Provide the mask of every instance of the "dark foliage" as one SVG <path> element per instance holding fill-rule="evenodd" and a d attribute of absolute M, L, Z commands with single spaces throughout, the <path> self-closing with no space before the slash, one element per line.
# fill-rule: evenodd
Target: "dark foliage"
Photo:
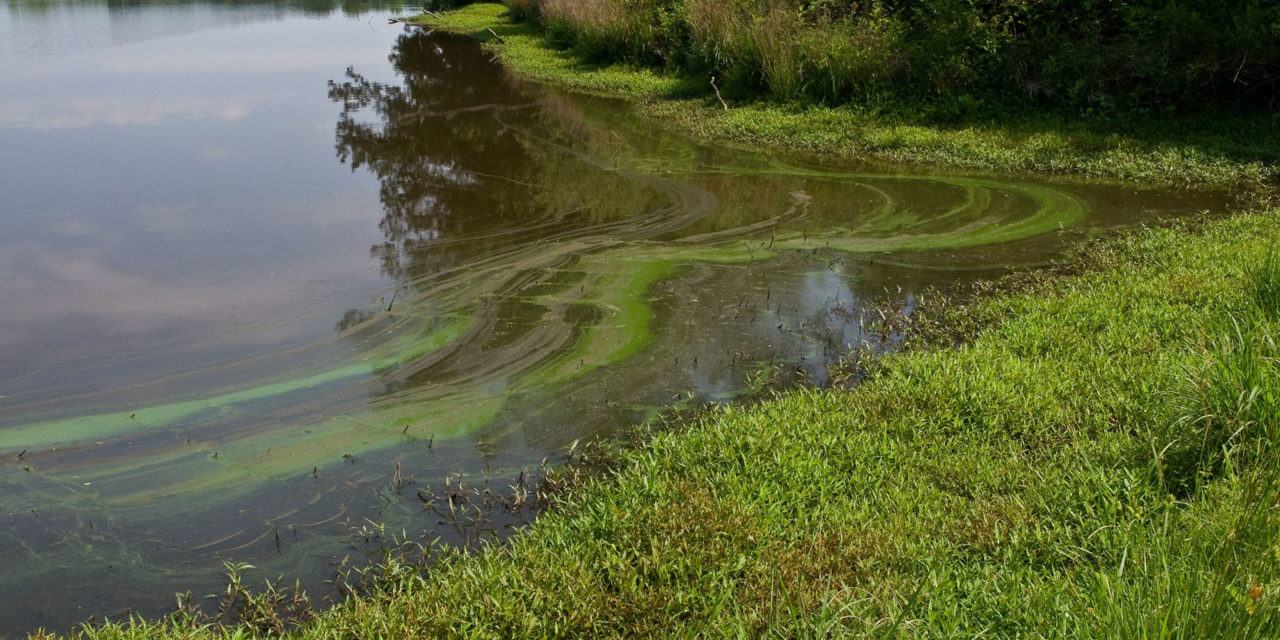
<path fill-rule="evenodd" d="M 919 0 L 520 0 L 517 14 L 539 16 L 553 42 L 573 48 L 592 61 L 626 61 L 727 78 L 733 90 L 836 103 L 919 104 L 940 119 L 1011 108 L 1048 108 L 1094 116 L 1163 116 L 1208 110 L 1275 113 L 1280 109 L 1280 3 L 1275 0 Z"/>

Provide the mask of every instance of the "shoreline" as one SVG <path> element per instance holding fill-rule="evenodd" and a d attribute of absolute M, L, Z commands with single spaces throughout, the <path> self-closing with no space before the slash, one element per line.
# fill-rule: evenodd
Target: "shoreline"
<path fill-rule="evenodd" d="M 1003 122 L 979 121 L 944 124 L 912 121 L 899 117 L 865 113 L 852 106 L 835 107 L 771 100 L 735 102 L 722 107 L 708 79 L 694 79 L 623 64 L 600 65 L 584 62 L 571 52 L 548 47 L 535 23 L 510 21 L 502 4 L 478 3 L 432 15 L 422 14 L 408 20 L 413 25 L 467 35 L 481 41 L 507 69 L 519 76 L 578 92 L 621 98 L 634 104 L 640 113 L 699 138 L 818 153 L 842 159 L 871 159 L 893 163 L 987 171 L 1073 174 L 1140 182 L 1156 186 L 1183 186 L 1232 190 L 1253 194 L 1270 194 L 1280 187 L 1280 150 L 1265 142 L 1280 138 L 1280 115 L 1267 119 L 1236 117 L 1224 120 L 1214 116 L 1150 122 L 1137 128 L 1044 115 L 1014 114 Z"/>
<path fill-rule="evenodd" d="M 852 389 L 798 389 L 746 407 L 728 406 L 615 452 L 610 472 L 577 485 L 507 543 L 473 554 L 436 548 L 430 567 L 392 562 L 376 572 L 373 590 L 316 615 L 289 635 L 297 638 L 574 637 L 669 637 L 682 634 L 860 637 L 912 627 L 925 636 L 1174 637 L 1206 630 L 1211 637 L 1271 637 L 1280 631 L 1280 568 L 1273 560 L 1280 527 L 1280 465 L 1273 454 L 1280 428 L 1280 384 L 1280 265 L 1275 238 L 1280 209 L 1129 231 L 1089 245 L 1073 273 L 1045 275 L 959 306 L 933 307 L 925 335 L 934 339 L 872 361 L 866 382 Z M 218 630 L 190 618 L 108 625 L 72 637 L 121 639 L 224 636 L 241 630 L 266 638 L 273 628 L 261 609 L 271 590 L 245 598 L 250 624 Z"/>
<path fill-rule="evenodd" d="M 617 453 L 616 470 L 578 486 L 511 542 L 475 555 L 445 551 L 429 569 L 391 563 L 375 591 L 319 614 L 292 635 L 306 638 L 433 637 L 667 637 L 680 634 L 818 636 L 916 632 L 923 636 L 1171 637 L 1179 634 L 1260 637 L 1280 632 L 1280 571 L 1273 559 L 1280 528 L 1280 469 L 1272 443 L 1280 432 L 1277 398 L 1241 403 L 1251 389 L 1280 385 L 1280 308 L 1267 291 L 1280 291 L 1280 261 L 1275 258 L 1280 209 L 1260 203 L 1275 191 L 1276 170 L 1269 165 L 1233 162 L 1187 152 L 1132 151 L 1116 140 L 1109 159 L 1095 164 L 1069 145 L 1038 155 L 965 144 L 984 133 L 925 132 L 924 138 L 863 153 L 883 160 L 1000 171 L 1080 166 L 1086 175 L 1243 190 L 1260 202 L 1229 217 L 1127 231 L 1089 246 L 1072 274 L 1048 274 L 956 307 L 932 308 L 931 341 L 873 361 L 867 382 L 854 389 L 798 389 L 748 407 L 729 406 Z M 776 138 L 819 152 L 862 153 L 841 139 L 791 139 L 786 129 L 741 129 L 702 98 L 658 98 L 669 80 L 639 72 L 652 88 L 631 97 L 649 115 L 671 114 L 674 125 L 696 134 L 767 145 Z M 124 627 L 107 625 L 85 638 L 222 637 L 194 621 L 178 619 Z M 572 67 L 538 68 L 507 49 L 534 44 L 500 31 L 504 60 L 518 73 L 553 82 Z M 462 31 L 496 15 L 444 13 Z M 582 82 L 605 89 L 614 73 L 605 68 Z M 735 109 L 786 110 L 769 103 Z"/>

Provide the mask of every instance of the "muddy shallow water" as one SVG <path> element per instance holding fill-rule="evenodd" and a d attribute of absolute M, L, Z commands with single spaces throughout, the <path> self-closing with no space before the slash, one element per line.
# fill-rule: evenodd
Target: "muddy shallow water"
<path fill-rule="evenodd" d="M 224 560 L 256 564 L 248 578 L 296 577 L 320 594 L 342 556 L 363 557 L 362 527 L 376 522 L 417 539 L 462 542 L 467 533 L 443 524 L 415 494 L 449 480 L 504 482 L 563 454 L 572 441 L 606 436 L 671 408 L 732 400 L 767 380 L 826 383 L 829 365 L 853 348 L 893 341 L 873 326 L 880 308 L 909 312 L 924 292 L 1061 259 L 1069 243 L 1109 227 L 1224 206 L 1222 197 L 1110 184 L 912 172 L 694 142 L 607 100 L 569 95 L 508 77 L 470 40 L 386 24 L 390 8 L 324 3 L 142 3 L 0 0 L 0 468 L 0 635 L 132 611 L 163 613 L 177 591 L 217 592 Z M 522 518 L 492 523 L 493 534 Z"/>

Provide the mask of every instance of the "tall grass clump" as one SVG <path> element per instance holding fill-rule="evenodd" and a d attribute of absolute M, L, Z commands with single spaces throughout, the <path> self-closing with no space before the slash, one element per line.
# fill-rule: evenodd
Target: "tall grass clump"
<path fill-rule="evenodd" d="M 759 53 L 761 72 L 770 91 L 775 95 L 788 99 L 799 97 L 805 86 L 805 60 L 796 44 L 800 29 L 793 17 L 789 16 L 779 3 L 775 4 L 754 22 L 755 43 Z"/>
<path fill-rule="evenodd" d="M 829 4 L 807 10 L 787 0 L 687 0 L 691 52 L 686 61 L 686 69 L 723 76 L 737 93 L 763 92 L 785 99 L 814 98 L 832 103 L 865 96 L 882 83 L 901 74 L 906 64 L 895 44 L 892 24 L 883 11 L 853 12 L 833 10 Z"/>
<path fill-rule="evenodd" d="M 1280 467 L 1280 349 L 1277 345 L 1275 249 L 1270 247 L 1261 262 L 1245 268 L 1246 308 L 1222 320 L 1217 336 L 1207 342 L 1195 365 L 1187 367 L 1172 424 L 1152 444 L 1160 450 L 1154 461 L 1158 479 L 1171 497 L 1152 514 L 1150 531 L 1127 549 L 1124 563 L 1098 574 L 1092 586 L 1097 621 L 1093 636 L 1115 638 L 1272 638 L 1280 636 Z"/>
<path fill-rule="evenodd" d="M 1280 317 L 1280 251 L 1273 244 L 1262 261 L 1254 265 L 1246 266 L 1245 272 L 1251 294 L 1255 304 L 1261 312 L 1272 318 Z"/>
<path fill-rule="evenodd" d="M 1204 350 L 1202 364 L 1187 371 L 1179 413 L 1166 437 L 1171 437 L 1155 460 L 1163 486 L 1174 494 L 1149 517 L 1154 526 L 1126 549 L 1124 561 L 1109 571 L 1101 571 L 1091 585 L 1096 617 L 1093 636 L 1112 638 L 1272 638 L 1280 636 L 1280 467 L 1276 457 L 1280 436 L 1280 354 L 1275 323 L 1264 313 L 1266 303 L 1255 295 L 1252 306 Z"/>
<path fill-rule="evenodd" d="M 540 12 L 541 0 L 504 0 L 509 12 L 509 15 L 514 21 L 519 22 L 529 20 L 537 16 Z"/>
<path fill-rule="evenodd" d="M 699 75 L 711 73 L 726 77 L 738 92 L 835 103 L 859 103 L 883 91 L 900 109 L 948 118 L 979 109 L 997 115 L 1012 107 L 1048 109 L 1100 118 L 1165 116 L 1209 110 L 1275 113 L 1280 107 L 1280 6 L 1268 0 L 1225 2 L 1047 0 L 1040 2 L 975 2 L 968 0 L 594 0 L 544 0 L 541 15 L 553 39 L 597 61 L 637 62 Z M 513 13 L 524 14 L 530 0 L 514 0 Z"/>
<path fill-rule="evenodd" d="M 817 27 L 803 30 L 798 42 L 798 48 L 809 67 L 805 93 L 825 102 L 836 103 L 853 100 L 865 104 L 869 101 L 880 102 L 891 87 L 891 80 L 902 76 L 908 65 L 892 23 L 882 11 L 861 16 L 852 16 Z"/>
<path fill-rule="evenodd" d="M 616 55 L 624 48 L 626 35 L 627 17 L 621 3 L 613 0 L 543 0 L 540 4 L 541 16 L 551 38 L 567 46 L 572 46 L 582 55 L 589 58 L 603 58 Z"/>
<path fill-rule="evenodd" d="M 736 93 L 748 93 L 763 89 L 761 52 L 757 43 L 758 28 L 752 12 L 746 10 L 738 0 L 688 0 L 687 6 L 690 28 L 690 58 L 697 61 L 696 71 L 705 71 L 717 74 L 726 80 L 726 84 Z"/>
<path fill-rule="evenodd" d="M 1153 526 L 1132 538 L 1121 563 L 1099 573 L 1082 590 L 1088 605 L 1083 637 L 1116 639 L 1230 638 L 1236 640 L 1280 638 L 1280 573 L 1276 559 L 1280 549 L 1280 477 L 1273 466 L 1230 477 L 1212 491 L 1192 502 L 1170 501 L 1152 515 Z"/>
<path fill-rule="evenodd" d="M 1239 466 L 1266 460 L 1274 454 L 1279 436 L 1277 420 L 1280 410 L 1280 354 L 1273 325 L 1260 315 L 1232 318 L 1229 329 L 1221 336 L 1211 339 L 1200 364 L 1187 374 L 1187 389 L 1181 396 L 1182 411 L 1165 438 L 1163 464 L 1169 490 L 1178 495 L 1184 495 L 1217 476 L 1229 465 Z"/>
<path fill-rule="evenodd" d="M 561 46 L 570 48 L 587 60 L 594 62 L 620 61 L 665 67 L 676 62 L 684 48 L 686 23 L 683 0 L 537 0 L 536 9 L 551 41 Z"/>

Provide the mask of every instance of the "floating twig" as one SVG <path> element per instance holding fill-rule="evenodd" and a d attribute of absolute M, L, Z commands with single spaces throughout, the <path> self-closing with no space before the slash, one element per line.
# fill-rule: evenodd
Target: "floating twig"
<path fill-rule="evenodd" d="M 222 550 L 223 553 L 227 553 L 244 549 L 264 539 L 273 532 L 273 528 L 269 528 L 256 538 L 237 547 L 229 549 Z"/>
<path fill-rule="evenodd" d="M 338 512 L 332 516 L 326 519 L 306 524 L 296 525 L 299 528 L 308 528 L 328 523 L 341 517 L 347 510 L 345 504 L 340 504 Z"/>
<path fill-rule="evenodd" d="M 232 539 L 241 535 L 245 532 L 245 528 L 222 538 L 190 548 L 190 550 L 195 551 L 204 549 Z"/>

